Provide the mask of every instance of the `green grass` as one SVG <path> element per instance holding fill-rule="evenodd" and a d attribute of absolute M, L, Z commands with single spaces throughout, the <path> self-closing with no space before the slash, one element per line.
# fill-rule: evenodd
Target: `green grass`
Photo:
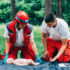
<path fill-rule="evenodd" d="M 38 51 L 40 55 L 41 56 L 42 56 L 44 48 L 43 46 L 42 39 L 41 26 L 34 26 L 34 38 Z"/>
<path fill-rule="evenodd" d="M 3 36 L 4 32 L 5 24 L 1 24 L 0 27 L 0 50 L 2 54 L 4 54 L 5 44 L 5 38 Z"/>
<path fill-rule="evenodd" d="M 44 49 L 42 41 L 42 35 L 41 30 L 41 26 L 33 26 L 34 38 L 38 51 L 40 56 L 42 56 Z M 5 38 L 3 37 L 5 26 L 5 24 L 0 24 L 0 50 L 2 54 L 4 54 L 5 44 Z M 18 57 L 19 59 L 19 55 L 18 53 Z M 70 31 L 70 28 L 69 29 Z"/>
<path fill-rule="evenodd" d="M 34 31 L 33 29 L 34 34 L 34 38 L 38 51 L 40 56 L 42 56 L 44 48 L 43 47 L 42 40 L 41 27 L 42 26 L 33 26 Z M 0 50 L 2 54 L 4 54 L 5 44 L 5 38 L 3 37 L 5 26 L 5 24 L 0 24 Z"/>

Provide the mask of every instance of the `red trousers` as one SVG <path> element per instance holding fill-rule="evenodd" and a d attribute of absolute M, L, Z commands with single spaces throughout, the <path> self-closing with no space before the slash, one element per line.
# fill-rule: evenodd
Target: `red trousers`
<path fill-rule="evenodd" d="M 4 59 L 4 55 L 1 55 L 1 51 L 0 53 L 0 59 Z"/>
<path fill-rule="evenodd" d="M 20 49 L 22 53 L 22 54 L 25 59 L 30 59 L 35 60 L 36 58 L 36 57 L 32 49 L 31 45 L 28 47 L 16 47 L 12 46 L 14 47 L 9 51 L 9 58 L 17 59 L 15 58 L 17 58 L 17 54 Z"/>
<path fill-rule="evenodd" d="M 54 55 L 56 50 L 59 51 L 62 45 L 62 42 L 61 41 L 57 41 L 50 38 L 47 38 L 47 48 L 48 46 L 49 57 L 45 59 L 48 61 L 50 60 L 50 57 L 54 58 L 52 57 L 56 56 Z M 70 45 L 69 44 L 70 40 L 68 40 L 66 49 L 65 50 L 63 54 L 58 58 L 59 62 L 69 62 L 70 60 Z"/>

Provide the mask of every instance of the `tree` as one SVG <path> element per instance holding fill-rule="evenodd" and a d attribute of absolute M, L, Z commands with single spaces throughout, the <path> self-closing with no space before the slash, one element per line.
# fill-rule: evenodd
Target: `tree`
<path fill-rule="evenodd" d="M 45 0 L 45 14 L 44 19 L 46 16 L 46 15 L 50 13 L 51 11 L 52 13 L 52 0 Z"/>
<path fill-rule="evenodd" d="M 57 4 L 56 13 L 57 17 L 61 17 L 62 19 L 62 0 L 57 0 Z"/>
<path fill-rule="evenodd" d="M 59 0 L 59 17 L 63 18 L 62 17 L 62 0 Z"/>
<path fill-rule="evenodd" d="M 15 0 L 11 0 L 11 4 L 12 10 L 12 18 L 14 21 L 15 13 L 16 13 L 15 10 Z"/>

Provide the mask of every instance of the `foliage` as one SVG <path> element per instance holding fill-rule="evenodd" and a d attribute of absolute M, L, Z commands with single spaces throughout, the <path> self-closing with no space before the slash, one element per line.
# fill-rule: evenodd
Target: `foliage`
<path fill-rule="evenodd" d="M 7 22 L 11 20 L 11 15 L 10 17 L 11 13 L 11 6 L 10 1 L 5 0 L 1 0 L 0 3 L 1 3 L 0 6 L 0 22 Z"/>
<path fill-rule="evenodd" d="M 69 22 L 70 24 L 70 0 L 62 0 L 62 13 L 63 19 L 65 19 L 68 23 L 70 26 Z M 57 0 L 53 0 L 53 11 L 56 15 L 56 10 Z"/>
<path fill-rule="evenodd" d="M 27 12 L 29 16 L 29 20 L 30 24 L 39 25 L 42 23 L 44 16 L 44 8 L 45 0 L 15 0 L 15 4 L 16 8 L 15 6 L 16 10 L 16 13 L 21 10 L 23 10 Z M 12 20 L 12 13 L 11 4 L 11 0 L 0 0 L 0 22 L 2 22 L 6 23 Z M 70 4 L 69 0 L 62 0 L 62 11 L 63 15 L 62 13 L 64 19 L 69 23 L 70 23 L 70 19 L 69 21 L 70 17 Z M 56 15 L 56 8 L 57 2 L 56 4 L 57 0 L 53 0 L 53 6 L 52 4 L 53 8 L 53 11 Z"/>
<path fill-rule="evenodd" d="M 63 17 L 68 23 L 70 26 L 69 22 L 70 24 L 70 1 L 68 0 L 64 0 L 66 1 L 62 0 L 62 5 L 63 9 L 62 7 L 63 15 Z"/>

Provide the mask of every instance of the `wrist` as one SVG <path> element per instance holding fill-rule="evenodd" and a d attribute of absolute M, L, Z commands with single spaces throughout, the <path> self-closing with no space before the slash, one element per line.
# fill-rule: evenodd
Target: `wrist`
<path fill-rule="evenodd" d="M 8 55 L 8 53 L 4 54 L 7 55 Z"/>
<path fill-rule="evenodd" d="M 56 60 L 59 58 L 56 56 L 53 58 Z"/>
<path fill-rule="evenodd" d="M 37 57 L 39 57 L 38 53 L 36 56 Z"/>
<path fill-rule="evenodd" d="M 40 58 L 39 55 L 36 55 L 36 59 L 39 59 Z"/>
<path fill-rule="evenodd" d="M 48 52 L 47 48 L 46 50 L 45 48 L 44 52 Z"/>
<path fill-rule="evenodd" d="M 6 52 L 5 57 L 8 57 L 8 53 L 7 54 Z"/>

